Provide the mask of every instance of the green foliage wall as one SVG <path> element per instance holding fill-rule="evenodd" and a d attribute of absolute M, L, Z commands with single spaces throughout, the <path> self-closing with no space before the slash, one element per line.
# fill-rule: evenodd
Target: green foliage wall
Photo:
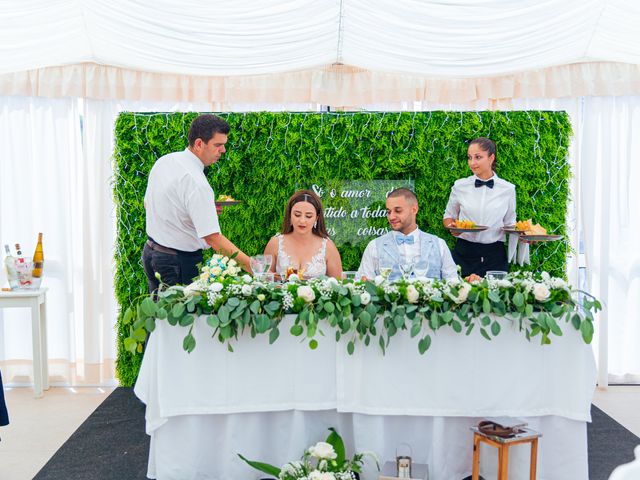
<path fill-rule="evenodd" d="M 532 218 L 553 233 L 564 234 L 570 175 L 567 158 L 572 126 L 565 112 L 530 111 L 508 112 L 438 112 L 368 113 L 220 113 L 232 125 L 226 155 L 206 173 L 216 194 L 226 194 L 242 201 L 241 205 L 225 209 L 220 217 L 223 233 L 248 255 L 262 252 L 269 238 L 279 230 L 286 200 L 297 188 L 308 188 L 311 184 L 354 179 L 413 179 L 420 204 L 418 224 L 424 230 L 444 238 L 453 246 L 453 237 L 442 227 L 442 217 L 452 184 L 456 179 L 470 175 L 466 160 L 467 143 L 476 137 L 487 136 L 497 142 L 497 173 L 517 186 L 517 219 Z M 116 122 L 114 194 L 117 207 L 116 295 L 123 311 L 138 296 L 148 290 L 140 258 L 146 236 L 143 200 L 149 171 L 159 156 L 186 148 L 188 128 L 198 113 L 121 113 Z M 531 270 L 545 270 L 563 277 L 568 244 L 561 241 L 531 247 Z M 123 326 L 119 323 L 117 372 L 122 385 L 133 385 L 142 355 L 132 356 L 123 349 Z M 346 245 L 341 250 L 344 269 L 357 269 L 364 245 Z"/>

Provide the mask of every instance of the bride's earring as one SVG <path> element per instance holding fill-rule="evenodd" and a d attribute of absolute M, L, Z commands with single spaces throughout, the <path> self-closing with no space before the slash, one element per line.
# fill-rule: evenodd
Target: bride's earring
<path fill-rule="evenodd" d="M 314 222 L 313 227 L 315 230 L 317 227 L 317 222 L 318 221 Z"/>

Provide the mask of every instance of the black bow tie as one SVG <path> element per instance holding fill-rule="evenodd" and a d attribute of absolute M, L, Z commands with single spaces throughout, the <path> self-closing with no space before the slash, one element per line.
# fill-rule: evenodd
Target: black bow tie
<path fill-rule="evenodd" d="M 494 186 L 494 181 L 495 180 L 491 179 L 487 181 L 483 181 L 479 179 L 476 179 L 475 182 L 475 187 L 478 188 L 483 186 L 487 186 L 489 188 L 493 188 Z"/>

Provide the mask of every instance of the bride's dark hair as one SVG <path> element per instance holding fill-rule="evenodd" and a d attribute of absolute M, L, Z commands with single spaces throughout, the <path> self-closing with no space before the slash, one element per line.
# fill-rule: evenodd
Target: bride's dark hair
<path fill-rule="evenodd" d="M 321 201 L 317 194 L 310 190 L 301 190 L 294 193 L 289 199 L 287 203 L 281 231 L 282 234 L 287 234 L 293 232 L 293 227 L 291 221 L 291 213 L 294 205 L 300 202 L 307 202 L 313 205 L 317 216 L 316 224 L 313 226 L 312 233 L 313 233 L 323 238 L 328 238 L 329 236 L 326 229 Z"/>

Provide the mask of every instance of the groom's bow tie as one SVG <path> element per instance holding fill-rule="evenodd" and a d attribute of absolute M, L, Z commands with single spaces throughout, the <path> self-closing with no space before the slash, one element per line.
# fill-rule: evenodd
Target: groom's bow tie
<path fill-rule="evenodd" d="M 414 244 L 414 240 L 415 241 L 413 236 L 409 236 L 399 235 L 397 236 L 396 237 L 396 241 L 398 245 L 406 244 L 410 245 Z"/>
<path fill-rule="evenodd" d="M 479 179 L 476 179 L 475 182 L 475 187 L 478 188 L 483 186 L 487 186 L 489 188 L 493 188 L 494 186 L 494 181 L 495 180 L 491 179 L 487 181 L 483 181 Z"/>

